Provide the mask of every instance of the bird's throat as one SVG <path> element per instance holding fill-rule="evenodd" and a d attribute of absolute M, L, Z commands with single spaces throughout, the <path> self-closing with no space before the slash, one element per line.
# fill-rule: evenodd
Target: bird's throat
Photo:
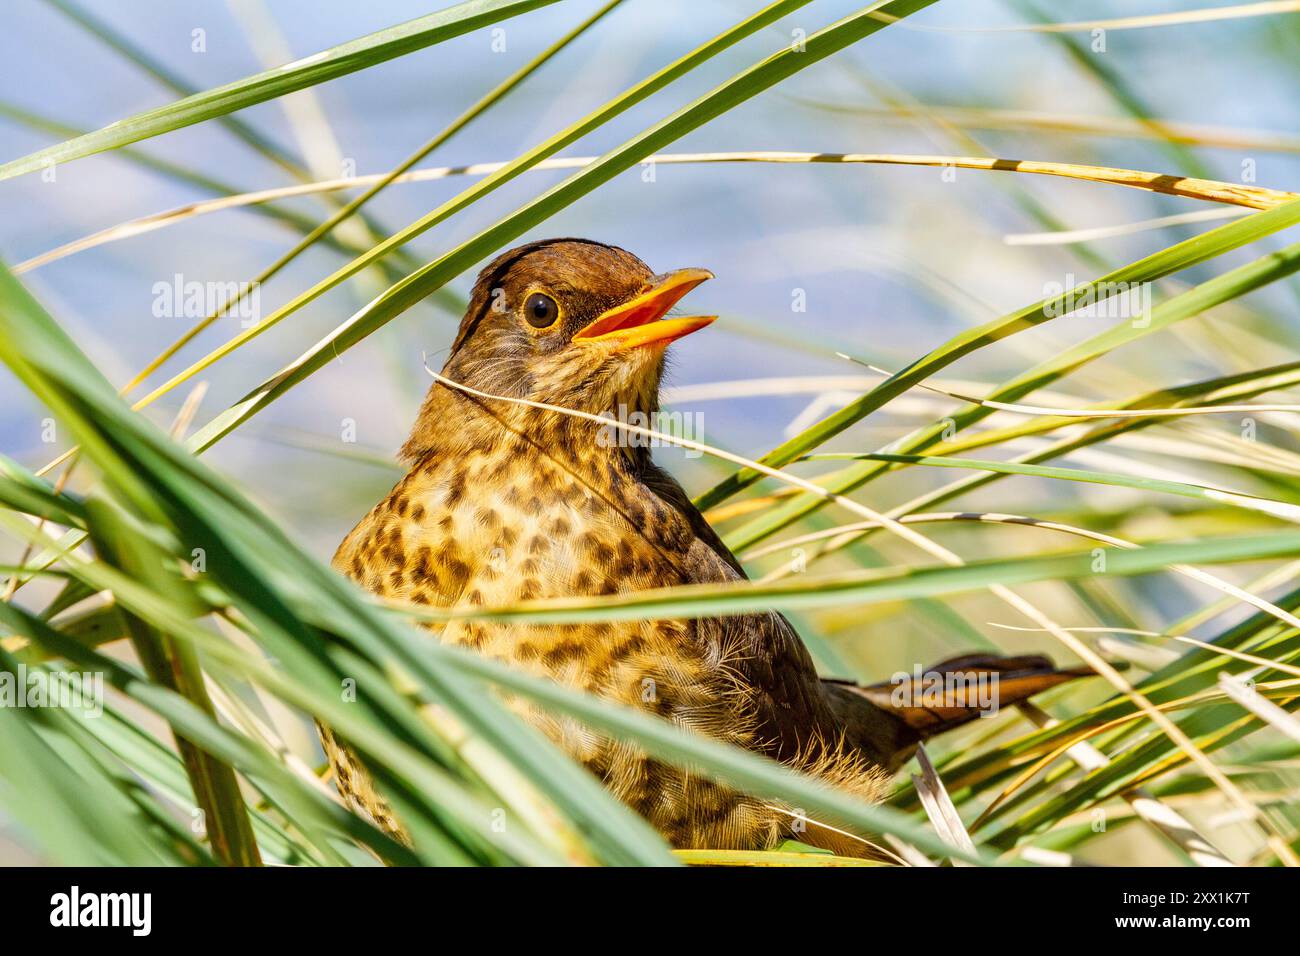
<path fill-rule="evenodd" d="M 651 448 L 660 442 L 655 436 L 658 407 L 655 392 L 632 395 L 607 410 L 576 415 L 499 399 L 481 398 L 436 383 L 429 391 L 400 455 L 410 466 L 428 458 L 454 459 L 477 455 L 499 455 L 507 447 L 532 459 L 548 458 L 595 477 L 607 476 L 613 468 L 625 474 L 638 474 L 650 460 Z M 602 419 L 599 423 L 585 416 L 594 414 Z"/>

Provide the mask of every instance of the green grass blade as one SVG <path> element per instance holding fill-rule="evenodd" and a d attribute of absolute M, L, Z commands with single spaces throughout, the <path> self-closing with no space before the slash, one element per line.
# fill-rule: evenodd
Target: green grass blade
<path fill-rule="evenodd" d="M 782 49 L 644 131 L 388 290 L 303 356 L 195 433 L 189 443 L 194 450 L 203 450 L 342 353 L 494 251 L 666 145 L 805 68 L 886 27 L 887 22 L 877 16 L 902 17 L 930 5 L 935 0 L 889 0 L 845 18 L 809 36 L 802 50 Z M 762 26 L 758 15 L 742 26 L 754 30 Z M 740 39 L 730 31 L 714 44 Z M 489 177 L 467 193 L 483 188 L 494 177 Z M 760 15 L 765 18 L 779 6 L 775 5 Z"/>
<path fill-rule="evenodd" d="M 372 66 L 552 3 L 557 0 L 472 0 L 363 37 L 287 64 L 119 121 L 102 129 L 0 165 L 0 180 L 29 173 L 53 163 L 67 162 L 208 120 Z"/>
<path fill-rule="evenodd" d="M 96 39 L 145 72 L 175 94 L 187 98 L 201 93 L 166 65 L 105 22 L 69 0 L 45 0 L 52 6 Z M 303 165 L 273 142 L 237 116 L 218 115 L 215 120 L 257 152 L 298 179 L 308 178 L 308 174 Z"/>
<path fill-rule="evenodd" d="M 939 456 L 899 455 L 884 453 L 828 453 L 806 456 L 800 460 L 817 461 L 861 460 L 933 467 L 979 470 L 1006 475 L 1021 475 L 1129 488 L 1233 505 L 1295 522 L 1300 520 L 1300 508 L 1290 504 L 1247 494 L 1176 481 L 1073 468 L 1053 467 L 1007 462 Z"/>
<path fill-rule="evenodd" d="M 199 807 L 202 811 L 211 846 L 219 859 L 227 866 L 261 866 L 261 857 L 234 769 L 178 732 L 176 741 Z M 170 593 L 180 607 L 187 603 L 179 574 L 167 574 L 168 560 L 159 547 L 149 545 L 144 537 L 129 535 L 111 507 L 101 500 L 92 499 L 88 504 L 90 522 L 95 530 L 91 537 L 100 558 L 141 580 L 148 580 L 159 590 Z M 215 722 L 216 716 L 197 657 L 192 647 L 173 640 L 134 615 L 126 613 L 125 620 L 137 655 L 153 681 L 181 695 Z"/>
<path fill-rule="evenodd" d="M 573 764 L 535 730 L 522 724 L 493 697 L 429 658 L 426 640 L 401 641 L 405 628 L 364 601 L 351 585 L 304 553 L 249 502 L 123 405 L 108 384 L 17 282 L 0 272 L 0 356 L 78 436 L 87 458 L 103 468 L 115 496 L 142 522 L 173 533 L 179 558 L 200 541 L 205 549 L 208 582 L 225 590 L 294 680 L 288 684 L 261 668 L 257 676 L 324 720 L 376 761 L 370 765 L 407 821 L 436 828 L 449 813 L 463 821 L 488 819 L 478 813 L 481 798 L 470 798 L 432 764 L 410 763 L 421 752 L 429 761 L 446 753 L 407 697 L 394 691 L 384 673 L 393 664 L 409 671 L 419 683 L 425 703 L 439 702 L 471 733 L 502 755 L 598 844 L 605 862 L 669 863 L 661 841 L 646 823 L 614 800 L 587 771 Z M 101 563 L 85 564 L 64 552 L 62 558 L 97 590 L 111 589 L 124 607 L 164 631 L 204 647 L 213 666 L 251 669 L 255 664 L 193 625 L 185 611 Z M 476 852 L 500 856 L 495 843 L 528 853 L 522 837 L 468 831 L 462 821 L 454 824 L 476 840 Z M 358 700 L 369 719 L 338 703 L 340 679 L 351 676 L 368 692 Z M 347 636 L 346 645 L 329 644 L 290 604 L 303 602 L 331 633 Z M 0 511 L 0 523 L 31 535 L 31 527 Z M 228 734 L 212 744 L 229 760 L 231 742 Z M 345 647 L 355 647 L 380 664 L 368 665 Z M 183 711 L 186 735 L 194 719 L 192 705 Z M 252 758 L 240 751 L 240 767 Z M 404 749 L 394 748 L 395 731 Z"/>
<path fill-rule="evenodd" d="M 1011 585 L 1046 580 L 1140 575 L 1161 572 L 1171 564 L 1212 564 L 1294 557 L 1300 553 L 1300 532 L 1287 531 L 1252 535 L 1233 535 L 1172 544 L 1158 543 L 1134 550 L 1104 548 L 1105 569 L 1099 571 L 1094 553 L 1057 553 L 1029 558 L 972 561 L 962 566 L 881 569 L 786 577 L 777 581 L 714 585 L 686 585 L 586 598 L 540 600 L 495 608 L 442 609 L 402 605 L 396 612 L 429 621 L 468 620 L 512 621 L 522 623 L 578 623 L 594 621 L 636 620 L 752 613 L 774 609 L 800 610 L 903 600 L 980 590 L 995 584 Z"/>
<path fill-rule="evenodd" d="M 723 51 L 787 13 L 804 5 L 811 0 L 777 0 L 609 101 L 597 110 L 561 131 L 409 225 L 299 295 L 251 328 L 231 339 L 145 397 L 137 406 L 141 408 L 237 349 L 372 263 L 381 259 L 429 229 L 459 212 L 533 167 L 565 146 L 584 136 Z"/>
<path fill-rule="evenodd" d="M 1049 360 L 998 388 L 988 399 L 1011 402 L 1111 349 L 1300 270 L 1300 243 L 1215 277 L 1153 308 L 1149 323 L 1123 323 Z M 992 342 L 1052 318 L 1055 299 L 1041 302 L 958 337 L 893 376 L 855 402 L 772 451 L 760 463 L 780 466 L 829 439 L 905 390 L 926 379 L 961 356 Z M 1252 216 L 1180 244 L 1117 271 L 1087 286 L 1094 288 L 1105 282 L 1146 282 L 1300 221 L 1299 200 L 1258 215 L 1278 218 L 1240 231 L 1232 229 L 1257 220 Z M 744 549 L 821 505 L 822 500 L 805 493 L 727 537 L 733 548 Z M 752 482 L 758 474 L 741 470 L 700 497 L 703 503 L 717 503 Z M 940 422 L 914 433 L 898 444 L 897 451 L 909 454 L 925 448 L 940 438 L 948 425 Z M 882 471 L 882 465 L 866 464 L 851 470 L 831 489 L 837 493 L 852 490 Z M 958 430 L 990 414 L 989 408 L 977 406 L 953 417 Z"/>

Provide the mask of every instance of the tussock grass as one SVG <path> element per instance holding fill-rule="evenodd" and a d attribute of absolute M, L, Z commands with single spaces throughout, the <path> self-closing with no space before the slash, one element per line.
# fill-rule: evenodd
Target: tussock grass
<path fill-rule="evenodd" d="M 846 867 L 866 864 L 787 845 L 770 852 L 671 849 L 586 773 L 484 691 L 498 687 L 763 797 L 877 833 L 897 863 L 981 865 L 1067 859 L 1132 863 L 1146 845 L 1188 865 L 1297 863 L 1300 669 L 1300 460 L 1286 440 L 1300 419 L 1300 365 L 1279 353 L 1296 342 L 1288 317 L 1250 293 L 1295 281 L 1300 247 L 1279 242 L 1300 220 L 1300 198 L 1283 183 L 1237 184 L 1205 175 L 1197 149 L 1297 150 L 1293 137 L 1166 120 L 1109 68 L 1077 60 L 1126 118 L 889 101 L 884 108 L 782 99 L 799 116 L 858 110 L 896 123 L 939 122 L 961 153 L 664 152 L 670 145 L 847 48 L 951 28 L 934 0 L 876 2 L 736 71 L 717 58 L 744 41 L 762 42 L 787 15 L 822 16 L 809 0 L 781 0 L 752 13 L 506 163 L 414 168 L 456 136 L 465 139 L 584 36 L 618 28 L 619 0 L 571 13 L 544 0 L 472 0 L 214 89 L 198 90 L 70 0 L 55 6 L 179 98 L 90 133 L 6 103 L 0 114 L 62 141 L 0 165 L 0 180 L 109 151 L 209 197 L 130 219 L 0 271 L 0 362 L 70 433 L 75 446 L 50 462 L 0 457 L 0 530 L 14 547 L 0 608 L 0 672 L 101 672 L 108 686 L 101 718 L 59 708 L 0 708 L 0 806 L 44 860 L 117 865 L 587 864 Z M 375 602 L 332 573 L 203 456 L 354 346 L 427 299 L 453 314 L 460 303 L 448 286 L 479 262 L 641 163 L 716 164 L 721 179 L 743 164 L 890 164 L 1040 174 L 1102 191 L 1115 184 L 1170 196 L 1179 214 L 1108 229 L 1070 230 L 1042 205 L 1055 179 L 1031 196 L 1018 175 L 1001 184 L 1033 227 L 1067 234 L 1097 276 L 921 347 L 898 372 L 835 379 L 853 398 L 757 457 L 656 432 L 656 438 L 706 453 L 695 500 L 755 573 L 751 582 L 453 610 Z M 790 611 L 819 658 L 852 669 L 839 629 L 918 622 L 951 634 L 953 647 L 990 649 L 1015 635 L 1089 664 L 1104 678 L 963 731 L 957 746 L 937 741 L 885 805 L 868 806 L 755 755 L 432 642 L 415 626 L 460 618 L 560 622 L 741 613 L 758 606 Z M 290 228 L 295 243 L 252 279 L 269 283 L 308 250 L 329 246 L 347 262 L 178 371 L 173 360 L 234 303 L 204 317 L 119 387 L 16 276 L 109 243 L 240 207 Z M 522 15 L 556 39 L 384 173 L 317 183 L 300 159 L 241 120 L 238 111 Z M 362 750 L 413 840 L 405 847 L 346 810 L 317 771 L 307 720 L 323 719 Z M 239 365 L 250 343 L 362 272 L 383 281 L 379 294 L 260 384 Z M 199 174 L 136 146 L 198 122 L 216 124 L 294 181 L 249 189 Z M 1297 8 L 1281 2 L 1053 25 L 1023 2 L 1029 22 L 978 30 L 1033 33 L 1079 58 L 1075 33 L 1096 28 L 1168 32 L 1219 19 L 1267 22 Z M 1052 352 L 1025 332 L 1054 330 L 1080 295 L 1101 302 L 1136 284 L 1158 290 L 1151 313 Z M 687 78 L 716 84 L 594 157 L 558 154 Z M 396 232 L 382 227 L 371 207 L 393 184 L 481 176 Z M 1215 203 L 1244 208 L 1242 215 L 1128 263 L 1110 263 L 1094 244 L 1133 231 L 1198 225 Z M 240 382 L 246 393 L 186 436 L 203 394 L 191 393 L 168 435 L 141 412 L 218 372 Z M 1076 159 L 1077 134 L 1155 142 L 1168 162 L 1160 174 Z M 978 390 L 944 385 L 949 365 L 1030 338 L 1017 374 Z M 1214 373 L 1172 377 L 1124 366 L 1125 350 L 1170 344 L 1197 350 Z M 997 160 L 959 127 L 1042 133 L 1044 158 Z M 802 377 L 699 385 L 695 400 L 829 391 Z M 484 222 L 481 202 L 529 170 L 570 173 L 544 190 Z M 1156 575 L 1189 582 L 1178 619 L 1142 589 Z M 342 467 L 384 465 L 384 457 L 291 436 Z M 426 264 L 408 244 L 443 224 L 458 230 Z M 862 427 L 884 419 L 904 429 L 883 448 Z M 1043 506 L 1021 489 L 1049 487 L 1067 506 Z M 1224 315 L 1242 327 L 1226 344 L 1213 321 Z M 1127 496 L 1109 510 L 1080 488 Z M 166 368 L 169 377 L 139 398 L 125 397 Z M 366 687 L 353 704 L 340 701 L 346 680 Z M 1234 427 L 1243 415 L 1260 423 L 1247 440 Z M 488 825 L 500 807 L 514 822 L 503 831 Z M 313 214 L 287 202 L 305 195 L 321 205 Z M 1003 494 L 1020 506 L 984 506 Z"/>

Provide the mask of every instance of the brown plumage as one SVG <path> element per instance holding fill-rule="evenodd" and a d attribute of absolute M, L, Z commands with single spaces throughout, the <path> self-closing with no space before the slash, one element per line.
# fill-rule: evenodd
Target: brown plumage
<path fill-rule="evenodd" d="M 443 606 L 491 606 L 559 596 L 608 594 L 688 583 L 737 581 L 745 573 L 675 480 L 652 462 L 648 447 L 602 425 L 545 410 L 475 396 L 435 382 L 402 453 L 411 470 L 344 540 L 333 561 L 338 569 L 378 595 Z M 774 757 L 872 801 L 924 737 L 975 717 L 975 707 L 895 707 L 892 684 L 863 687 L 820 679 L 804 645 L 786 619 L 773 611 L 690 620 L 548 626 L 458 621 L 442 629 L 439 637 L 568 685 L 652 712 L 681 726 Z M 675 301 L 710 274 L 690 269 L 656 277 L 642 261 L 622 249 L 580 239 L 535 242 L 503 254 L 482 272 L 442 375 L 491 395 L 526 399 L 597 414 L 653 413 L 668 342 L 708 324 L 710 317 L 662 318 Z M 789 833 L 790 813 L 651 758 L 632 745 L 611 741 L 570 720 L 512 698 L 512 705 L 680 847 L 766 848 Z M 970 658 L 939 665 L 973 674 L 1004 674 L 1003 706 L 1071 677 L 1041 658 Z M 323 729 L 326 747 L 348 799 L 393 833 L 401 829 L 351 753 Z M 858 852 L 864 844 L 813 825 L 799 838 L 845 852 Z"/>

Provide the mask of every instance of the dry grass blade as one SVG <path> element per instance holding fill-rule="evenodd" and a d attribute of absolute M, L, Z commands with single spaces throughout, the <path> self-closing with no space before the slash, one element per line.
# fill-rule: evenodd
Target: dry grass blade
<path fill-rule="evenodd" d="M 1179 654 L 1171 649 L 1156 647 L 1114 634 L 1109 634 L 1098 638 L 1097 643 L 1098 650 L 1106 656 L 1116 660 L 1123 661 L 1152 673 L 1174 664 L 1179 659 Z"/>
<path fill-rule="evenodd" d="M 940 837 L 956 848 L 974 853 L 975 847 L 941 779 L 930 761 L 923 745 L 918 745 L 916 756 L 921 772 L 912 776 L 912 781 L 925 811 Z M 965 862 L 954 858 L 954 865 L 963 866 Z"/>
<path fill-rule="evenodd" d="M 1106 680 L 1154 723 L 1186 757 L 1202 771 L 1247 818 L 1258 825 L 1273 852 L 1286 866 L 1300 866 L 1300 860 L 1274 822 L 1246 797 L 1231 779 L 1161 710 L 1092 649 L 1057 624 L 1031 603 L 1003 584 L 991 584 L 989 591 L 1052 635 Z M 441 376 L 425 366 L 436 382 L 481 398 L 541 409 L 588 420 L 624 431 L 713 455 L 797 486 L 881 524 L 886 529 L 952 567 L 961 567 L 965 562 L 952 551 L 913 531 L 898 521 L 805 480 L 781 471 L 701 443 L 592 414 L 536 401 L 491 394 Z"/>
<path fill-rule="evenodd" d="M 513 73 L 473 104 L 444 129 L 427 141 L 388 173 L 380 177 L 362 193 L 336 210 L 330 217 L 309 231 L 290 249 L 248 283 L 241 283 L 238 292 L 180 336 L 139 371 L 122 388 L 122 394 L 128 394 L 222 316 L 238 305 L 251 290 L 258 289 L 316 243 L 344 225 L 355 226 L 356 222 L 350 218 L 383 189 L 435 149 L 444 144 L 516 87 L 623 0 L 610 0 L 606 4 L 538 56 Z M 328 129 L 313 90 L 307 90 L 296 95 L 305 99 L 307 114 L 298 118 L 293 124 L 306 142 L 312 142 L 312 129 Z M 330 135 L 329 142 L 318 144 L 325 154 L 317 165 L 321 168 L 342 165 L 330 157 L 339 150 Z M 265 10 L 245 0 L 257 19 L 266 18 Z M 289 103 L 296 97 L 287 97 Z"/>
<path fill-rule="evenodd" d="M 1058 522 L 1018 515 L 988 512 L 947 512 L 943 513 L 919 513 L 900 515 L 893 519 L 902 524 L 967 521 L 1024 526 L 1059 532 L 1085 538 L 1128 550 L 1140 549 L 1141 545 L 1118 537 Z M 1182 564 L 1170 564 L 1169 570 L 1206 585 L 1275 617 L 1289 626 L 1300 629 L 1300 618 L 1251 592 L 1196 567 Z M 825 529 L 745 553 L 744 560 L 752 560 L 763 555 L 830 538 L 837 538 L 883 527 L 879 522 L 865 522 Z M 762 579 L 769 580 L 782 575 L 787 571 L 784 567 Z"/>
<path fill-rule="evenodd" d="M 1300 193 L 1136 170 L 1041 161 L 936 155 L 824 153 L 802 152 L 748 151 L 730 152 L 658 154 L 647 157 L 645 164 L 771 163 L 775 164 L 896 165 L 1018 172 L 1124 186 L 1142 190 L 1253 209 L 1269 209 L 1299 197 Z M 19 275 L 87 249 L 158 229 L 201 215 L 304 195 L 360 187 L 380 187 L 392 183 L 424 182 L 460 175 L 489 175 L 507 167 L 508 163 L 498 162 L 452 167 L 442 167 L 410 172 L 349 177 L 234 195 L 191 203 L 118 224 L 21 262 L 13 270 Z M 531 170 L 579 169 L 594 163 L 599 157 L 587 156 L 545 160 L 532 165 Z"/>
<path fill-rule="evenodd" d="M 1252 17 L 1277 15 L 1300 11 L 1300 0 L 1266 0 L 1260 2 L 1194 10 L 1086 21 L 983 27 L 943 27 L 906 23 L 899 24 L 905 29 L 927 32 L 960 33 L 1072 33 L 1099 30 L 1119 30 L 1186 25 Z M 880 13 L 880 19 L 893 23 L 899 19 Z"/>
<path fill-rule="evenodd" d="M 1300 667 L 1276 661 L 1244 652 L 1234 648 L 1225 647 L 1182 635 L 1172 635 L 1132 628 L 1102 627 L 1072 627 L 1068 629 L 1075 633 L 1126 634 L 1152 638 L 1179 641 L 1208 651 L 1300 677 Z M 993 622 L 989 622 L 990 626 L 1006 630 L 1025 631 L 1035 631 L 1040 630 Z"/>
<path fill-rule="evenodd" d="M 694 849 L 674 851 L 674 856 L 687 865 L 701 867 L 755 867 L 759 868 L 818 867 L 836 868 L 849 867 L 877 867 L 884 864 L 868 860 L 820 853 L 736 850 Z"/>
<path fill-rule="evenodd" d="M 1274 132 L 1156 120 L 1139 121 L 1124 117 L 1063 115 L 1054 112 L 924 104 L 892 104 L 888 107 L 842 105 L 791 97 L 799 105 L 830 112 L 849 113 L 878 122 L 907 122 L 917 118 L 938 120 L 953 127 L 997 131 L 1015 131 L 1074 134 L 1103 137 L 1120 137 L 1233 150 L 1300 153 L 1300 137 Z"/>
<path fill-rule="evenodd" d="M 1300 412 L 1300 405 L 1285 403 L 1232 404 L 1135 409 L 1064 408 L 1013 403 L 984 399 L 918 381 L 916 387 L 967 403 L 995 410 L 1030 416 L 1088 419 L 1131 418 L 1135 419 L 1168 417 L 1173 418 L 1220 413 Z M 897 374 L 873 365 L 862 362 L 845 353 L 837 353 L 839 357 L 857 363 L 887 378 Z"/>
<path fill-rule="evenodd" d="M 1192 861 L 1200 866 L 1219 867 L 1236 866 L 1187 820 L 1167 803 L 1155 797 L 1143 788 L 1134 788 L 1121 795 L 1138 817 L 1146 822 L 1185 852 Z M 1063 752 L 1085 771 L 1107 766 L 1109 759 L 1087 740 L 1081 739 L 1072 743 Z M 1058 722 L 1032 702 L 1021 702 L 1017 707 L 1039 729 L 1053 727 Z M 989 812 L 1028 777 L 1022 776 L 1001 792 L 985 813 Z"/>
<path fill-rule="evenodd" d="M 1004 243 L 1010 246 L 1051 246 L 1093 242 L 1097 240 L 1130 235 L 1146 231 L 1171 227 L 1232 218 L 1247 214 L 1245 210 L 1228 208 L 1224 209 L 1209 209 L 1108 226 L 1046 232 L 1006 234 L 1003 238 Z"/>
<path fill-rule="evenodd" d="M 1252 685 L 1233 675 L 1224 674 L 1219 677 L 1218 686 L 1227 696 L 1260 719 L 1269 724 L 1290 739 L 1300 742 L 1300 721 L 1281 707 L 1259 694 Z"/>

